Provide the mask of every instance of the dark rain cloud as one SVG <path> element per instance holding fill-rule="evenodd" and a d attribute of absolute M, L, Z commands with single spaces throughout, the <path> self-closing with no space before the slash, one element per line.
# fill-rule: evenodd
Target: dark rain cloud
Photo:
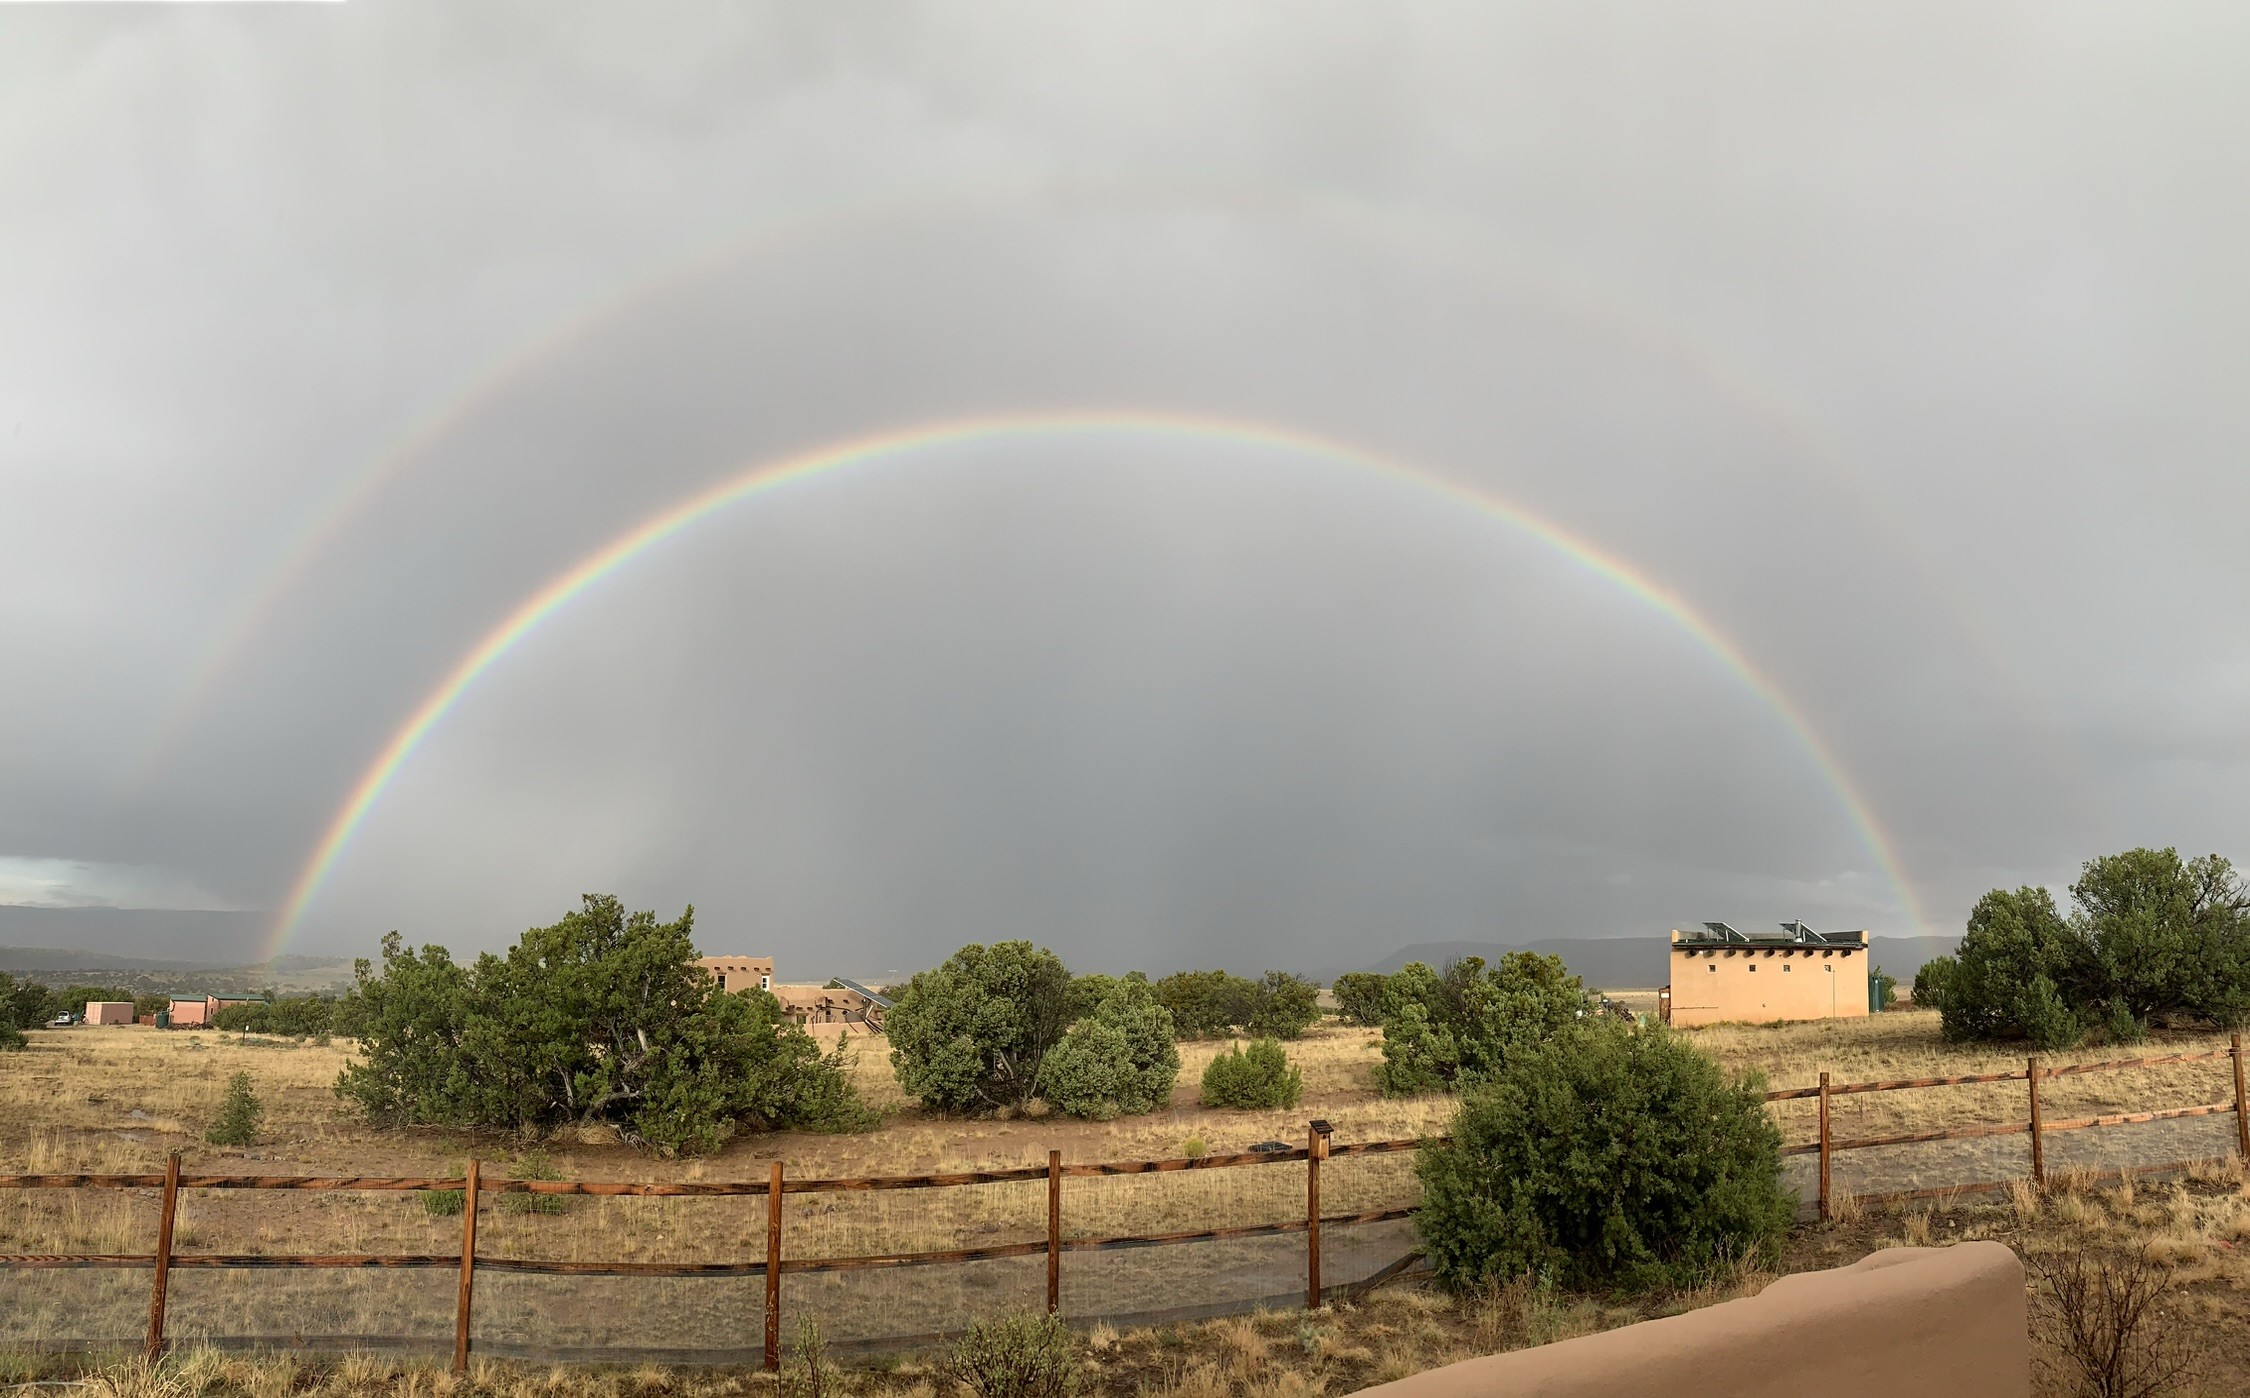
<path fill-rule="evenodd" d="M 987 442 L 832 475 L 706 520 L 561 611 L 479 681 L 401 770 L 307 912 L 297 949 L 363 952 L 381 930 L 486 947 L 599 887 L 666 910 L 693 900 L 714 948 L 773 951 L 810 972 L 920 966 L 967 938 L 1035 936 L 1087 964 L 1343 965 L 1413 942 L 1646 933 L 1701 915 L 1906 929 L 1908 917 L 1849 808 L 1855 790 L 1941 931 L 1993 882 L 2067 883 L 2077 859 L 2132 842 L 2242 851 L 2243 446 L 2246 203 L 2237 17 L 2095 10 L 1365 7 L 680 7 L 359 4 L 339 7 L 16 7 L 0 19 L 0 654 L 0 901 L 277 910 L 361 771 L 451 667 L 526 596 L 639 520 L 747 465 L 845 436 L 969 414 L 1111 408 L 1202 414 L 1334 435 L 1510 500 L 1618 557 L 1707 617 L 1803 716 L 1843 783 L 1753 684 L 1647 602 L 1527 535 L 1393 479 L 1225 440 L 1145 436 Z M 384 479 L 301 569 L 276 566 L 371 462 Z M 181 954 L 247 955 L 259 937 L 183 920 Z M 191 687 L 261 588 L 257 624 Z"/>

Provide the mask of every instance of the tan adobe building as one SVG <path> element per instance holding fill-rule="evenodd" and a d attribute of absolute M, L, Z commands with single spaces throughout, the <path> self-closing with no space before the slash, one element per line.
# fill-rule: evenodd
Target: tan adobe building
<path fill-rule="evenodd" d="M 828 1025 L 845 1026 L 879 1032 L 890 1001 L 869 987 L 845 979 L 830 984 L 776 983 L 773 957 L 718 956 L 700 958 L 698 964 L 720 984 L 721 989 L 737 994 L 754 988 L 770 992 L 797 1023 L 810 1029 Z"/>
<path fill-rule="evenodd" d="M 850 1026 L 876 1032 L 881 1032 L 884 1012 L 891 1004 L 885 997 L 856 983 L 840 981 L 835 985 L 781 984 L 771 988 L 783 1007 L 800 1025 L 811 1028 L 827 1025 Z"/>
<path fill-rule="evenodd" d="M 1865 931 L 1821 933 L 1793 920 L 1782 924 L 1778 933 L 1745 934 L 1722 922 L 1704 923 L 1702 931 L 1670 931 L 1670 983 L 1659 996 L 1663 1018 L 1678 1025 L 1865 1017 L 1870 1013 L 1869 943 Z"/>
<path fill-rule="evenodd" d="M 722 990 L 737 992 L 753 987 L 773 990 L 774 958 L 767 957 L 719 956 L 700 958 L 698 964 L 717 980 Z"/>
<path fill-rule="evenodd" d="M 135 1022 L 135 1003 L 131 1001 L 88 1001 L 85 1006 L 84 1022 L 89 1025 L 129 1025 Z"/>

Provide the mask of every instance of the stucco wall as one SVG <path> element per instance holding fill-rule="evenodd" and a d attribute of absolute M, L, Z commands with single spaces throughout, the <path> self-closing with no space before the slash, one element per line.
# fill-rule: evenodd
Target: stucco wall
<path fill-rule="evenodd" d="M 1860 949 L 1748 948 L 1693 952 L 1677 949 L 1671 953 L 1671 1023 L 1687 1026 L 1715 1023 L 1865 1017 L 1868 1013 L 1869 952 Z"/>
<path fill-rule="evenodd" d="M 85 1021 L 90 1025 L 124 1025 L 134 1023 L 134 1001 L 88 1001 L 85 1007 Z"/>
<path fill-rule="evenodd" d="M 2029 1398 L 2029 1351 L 2022 1266 L 2003 1244 L 1983 1240 L 1940 1249 L 1883 1250 L 1847 1268 L 1783 1277 L 1756 1297 L 1550 1345 L 1464 1362 L 1363 1391 L 1389 1398 L 1497 1398 L 1536 1394 L 1546 1398 L 1615 1398 L 1616 1394 L 1646 1393 L 1685 1398 Z"/>

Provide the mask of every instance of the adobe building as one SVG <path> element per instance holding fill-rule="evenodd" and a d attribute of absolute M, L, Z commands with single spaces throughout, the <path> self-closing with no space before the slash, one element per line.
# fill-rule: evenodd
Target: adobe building
<path fill-rule="evenodd" d="M 849 1027 L 870 1032 L 882 1032 L 884 1014 L 891 1002 L 879 993 L 855 982 L 840 981 L 829 985 L 793 984 L 774 985 L 772 990 L 784 1009 L 800 1026 L 816 1031 L 825 1026 Z"/>
<path fill-rule="evenodd" d="M 825 984 L 775 982 L 773 957 L 717 956 L 700 958 L 698 964 L 719 983 L 721 989 L 737 994 L 755 988 L 774 994 L 784 1011 L 801 1026 L 816 1032 L 826 1025 L 881 1033 L 884 1015 L 891 1001 L 869 987 L 845 979 Z"/>
<path fill-rule="evenodd" d="M 722 990 L 738 992 L 754 987 L 771 991 L 773 987 L 774 959 L 770 957 L 717 956 L 700 958 L 698 964 L 717 980 Z"/>
<path fill-rule="evenodd" d="M 171 1028 L 210 1027 L 215 1025 L 220 1010 L 231 1005 L 265 1003 L 266 997 L 260 996 L 222 997 L 212 995 L 196 996 L 173 995 L 167 1014 L 159 1019 L 159 1023 Z"/>
<path fill-rule="evenodd" d="M 135 1003 L 131 1001 L 90 1001 L 85 1004 L 84 1022 L 88 1025 L 129 1025 L 135 1023 Z"/>
<path fill-rule="evenodd" d="M 1774 933 L 1743 933 L 1722 922 L 1706 922 L 1701 931 L 1670 931 L 1670 982 L 1659 998 L 1664 1018 L 1675 1025 L 1691 1026 L 1730 1022 L 1760 1022 L 1864 1017 L 1869 1014 L 1871 985 L 1868 936 L 1865 931 L 1821 933 L 1793 920 Z"/>

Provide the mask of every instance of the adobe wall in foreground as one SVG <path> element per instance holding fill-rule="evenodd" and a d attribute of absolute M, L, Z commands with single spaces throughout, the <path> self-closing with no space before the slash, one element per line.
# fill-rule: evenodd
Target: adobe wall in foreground
<path fill-rule="evenodd" d="M 1387 1398 L 1497 1398 L 1536 1394 L 1546 1398 L 1612 1398 L 1621 1393 L 1661 1393 L 1667 1398 L 1863 1398 L 2028 1398 L 2030 1391 L 2024 1272 L 2014 1253 L 1998 1242 L 1980 1241 L 1938 1249 L 1905 1248 L 1882 1250 L 1849 1267 L 1780 1278 L 1756 1297 L 1549 1345 L 1459 1363 L 1363 1391 Z"/>

